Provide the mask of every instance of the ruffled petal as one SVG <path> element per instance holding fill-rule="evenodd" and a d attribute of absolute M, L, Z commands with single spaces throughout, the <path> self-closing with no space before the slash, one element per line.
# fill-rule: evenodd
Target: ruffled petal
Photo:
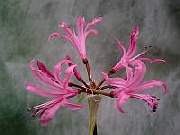
<path fill-rule="evenodd" d="M 87 25 L 85 29 L 85 31 L 92 28 L 93 27 L 98 24 L 102 22 L 103 21 L 102 17 L 98 17 L 91 20 L 91 21 L 87 23 Z"/>
<path fill-rule="evenodd" d="M 59 32 L 54 32 L 51 34 L 50 35 L 48 38 L 48 41 L 50 41 L 54 39 L 60 38 L 61 36 Z"/>
<path fill-rule="evenodd" d="M 63 82 L 63 87 L 66 88 L 68 87 L 69 82 L 71 78 L 74 74 L 74 70 L 76 66 L 77 68 L 77 65 L 72 65 L 66 69 L 65 74 L 66 72 Z"/>
<path fill-rule="evenodd" d="M 58 25 L 59 27 L 63 29 L 65 34 L 62 35 L 63 38 L 68 41 L 72 44 L 74 48 L 78 49 L 78 42 L 77 44 L 78 40 L 77 42 L 78 36 L 77 38 L 75 31 L 74 33 L 74 29 L 72 29 L 69 25 L 64 22 L 60 22 Z"/>
<path fill-rule="evenodd" d="M 51 71 L 48 70 L 43 62 L 37 60 L 37 65 L 38 69 L 47 74 L 47 76 L 48 76 L 54 79 L 54 77 Z"/>
<path fill-rule="evenodd" d="M 122 57 L 118 63 L 114 66 L 113 66 L 112 70 L 114 70 L 116 72 L 127 66 L 128 57 L 126 57 L 126 50 L 124 46 L 121 41 L 120 41 L 117 39 L 116 38 L 118 48 L 123 54 L 122 53 Z"/>
<path fill-rule="evenodd" d="M 69 60 L 64 59 L 64 60 L 61 61 L 54 66 L 54 71 L 53 69 L 54 73 L 53 71 L 55 79 L 59 82 L 60 82 L 61 86 L 63 83 L 63 79 L 60 77 L 62 72 L 62 64 L 64 64 L 73 63 Z"/>
<path fill-rule="evenodd" d="M 63 29 L 66 35 L 72 38 L 73 36 L 73 31 L 69 25 L 68 24 L 64 22 L 60 22 L 58 25 L 59 27 Z"/>
<path fill-rule="evenodd" d="M 102 72 L 103 77 L 109 85 L 114 86 L 118 88 L 124 88 L 126 85 L 126 81 L 124 79 L 120 78 L 109 78 L 107 74 L 107 73 Z"/>
<path fill-rule="evenodd" d="M 83 108 L 85 106 L 82 105 L 69 102 L 67 99 L 64 99 L 63 102 L 63 106 L 64 106 L 72 110 L 78 110 Z"/>
<path fill-rule="evenodd" d="M 68 93 L 68 91 L 67 90 L 59 91 L 51 89 L 48 90 L 39 86 L 29 83 L 27 85 L 26 83 L 26 88 L 28 91 L 40 96 L 47 97 L 55 97 L 64 95 Z"/>
<path fill-rule="evenodd" d="M 75 68 L 74 67 L 73 71 L 76 78 L 76 79 L 80 81 L 81 80 L 81 76 L 80 72 L 77 72 L 79 71 Z M 66 55 L 65 59 L 68 60 L 72 61 L 71 57 L 68 55 Z M 70 66 L 75 65 L 72 63 L 67 64 Z"/>
<path fill-rule="evenodd" d="M 151 81 L 146 81 L 141 84 L 137 89 L 139 89 L 136 91 L 141 91 L 147 89 L 151 89 L 155 87 L 160 87 L 164 93 L 167 93 L 168 89 L 167 91 L 167 86 L 165 82 L 157 80 L 149 80 Z"/>
<path fill-rule="evenodd" d="M 129 81 L 134 77 L 133 69 L 128 67 L 126 69 L 126 78 L 127 76 L 126 80 Z"/>
<path fill-rule="evenodd" d="M 139 27 L 134 27 L 131 33 L 130 37 L 130 41 L 129 45 L 130 43 L 128 50 L 127 49 L 127 54 L 130 58 L 131 57 L 136 53 L 137 44 L 137 40 L 139 33 Z"/>
<path fill-rule="evenodd" d="M 162 59 L 159 59 L 155 58 L 157 59 L 146 58 L 142 57 L 137 59 L 147 62 L 145 61 L 152 63 L 166 63 L 166 61 Z"/>
<path fill-rule="evenodd" d="M 80 16 L 79 16 L 76 21 L 76 25 L 78 36 L 83 36 L 84 35 L 84 31 L 85 25 L 86 24 L 85 21 L 84 17 Z"/>
<path fill-rule="evenodd" d="M 158 106 L 158 101 L 159 99 L 154 96 L 153 96 L 146 94 L 131 94 L 130 97 L 133 98 L 139 99 L 145 101 L 152 110 L 154 112 L 155 112 Z"/>
<path fill-rule="evenodd" d="M 117 94 L 117 98 L 116 107 L 120 112 L 125 113 L 125 112 L 122 107 L 122 105 L 126 103 L 128 101 L 129 97 L 129 95 L 125 94 L 127 93 L 121 92 Z"/>
<path fill-rule="evenodd" d="M 50 120 L 52 120 L 55 114 L 59 108 L 63 106 L 68 108 L 72 110 L 78 110 L 83 108 L 83 106 L 78 104 L 74 104 L 70 102 L 65 98 L 62 98 L 54 100 L 51 104 L 47 104 L 47 105 L 43 107 L 47 107 L 42 110 L 44 110 L 41 114 L 40 123 L 44 126 L 46 126 Z"/>
<path fill-rule="evenodd" d="M 134 68 L 134 74 L 131 78 L 130 77 L 128 82 L 129 86 L 130 87 L 137 87 L 137 85 L 141 83 L 144 78 L 144 75 L 146 71 L 146 67 L 144 63 L 143 62 L 139 60 L 136 60 L 131 63 Z"/>
<path fill-rule="evenodd" d="M 59 85 L 55 80 L 55 78 L 51 72 L 51 71 L 48 70 L 42 62 L 34 60 L 32 60 L 29 65 L 30 68 L 34 77 L 39 81 L 46 85 L 50 85 L 50 86 L 58 88 L 59 86 Z"/>
<path fill-rule="evenodd" d="M 63 106 L 63 98 L 62 98 L 60 99 L 59 99 L 52 104 L 53 105 L 47 106 L 49 107 L 45 109 L 41 115 L 40 121 L 41 125 L 46 126 L 50 120 L 52 120 L 55 114 L 60 107 Z"/>
<path fill-rule="evenodd" d="M 112 70 L 115 72 L 116 72 L 124 68 L 125 67 L 122 63 L 122 61 L 119 61 L 113 68 L 112 66 Z M 121 60 L 122 60 L 122 59 L 121 58 Z"/>
<path fill-rule="evenodd" d="M 98 31 L 94 29 L 91 29 L 85 32 L 85 38 L 86 38 L 91 35 L 95 36 L 98 35 Z"/>
<path fill-rule="evenodd" d="M 123 56 L 126 55 L 126 49 L 122 42 L 120 40 L 116 39 L 117 43 L 118 49 L 123 52 Z"/>

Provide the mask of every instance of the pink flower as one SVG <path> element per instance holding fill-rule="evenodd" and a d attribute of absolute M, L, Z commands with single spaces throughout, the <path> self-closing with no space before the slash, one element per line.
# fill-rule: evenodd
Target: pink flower
<path fill-rule="evenodd" d="M 139 60 L 136 60 L 132 62 L 132 66 L 133 65 L 135 69 L 131 68 L 126 68 L 126 73 L 127 77 L 126 79 L 118 78 L 109 78 L 107 74 L 103 73 L 105 79 L 109 85 L 116 87 L 116 89 L 113 93 L 117 99 L 117 105 L 116 103 L 117 108 L 120 112 L 124 112 L 123 108 L 122 110 L 122 105 L 127 102 L 128 99 L 130 98 L 134 98 L 139 99 L 145 101 L 152 110 L 155 111 L 158 105 L 158 99 L 154 96 L 152 96 L 148 94 L 142 94 L 146 89 L 150 89 L 156 87 L 161 87 L 164 92 L 166 93 L 167 91 L 166 85 L 163 81 L 157 80 L 143 81 L 145 72 L 146 72 L 146 68 L 143 62 Z"/>
<path fill-rule="evenodd" d="M 139 29 L 138 27 L 134 27 L 130 35 L 129 48 L 128 47 L 127 52 L 124 46 L 121 42 L 117 40 L 118 44 L 118 48 L 123 52 L 123 55 L 119 62 L 112 68 L 112 71 L 116 72 L 117 71 L 123 68 L 123 67 L 127 67 L 131 65 L 131 63 L 135 60 L 139 60 L 151 62 L 151 63 L 156 62 L 165 62 L 165 61 L 161 59 L 157 59 L 145 58 L 144 55 L 145 54 L 149 51 L 147 50 L 146 50 L 142 52 L 139 54 L 135 55 L 137 48 L 137 41 L 139 33 Z"/>
<path fill-rule="evenodd" d="M 73 75 L 73 69 L 78 65 L 72 65 L 65 70 L 65 74 L 63 79 L 62 76 L 62 64 L 67 64 L 72 62 L 68 60 L 63 60 L 54 66 L 54 68 L 53 72 L 49 71 L 46 67 L 42 62 L 33 60 L 30 64 L 30 68 L 34 77 L 35 77 L 38 82 L 39 80 L 39 85 L 35 84 L 29 83 L 26 85 L 26 89 L 30 92 L 34 93 L 37 95 L 44 97 L 50 98 L 53 99 L 43 104 L 32 107 L 32 115 L 35 116 L 40 116 L 40 121 L 42 125 L 47 125 L 47 124 L 54 116 L 57 110 L 61 107 L 65 107 L 69 108 L 73 110 L 81 109 L 83 107 L 82 106 L 78 104 L 74 104 L 69 101 L 69 99 L 79 94 L 79 90 L 74 90 L 68 87 L 68 84 L 70 80 Z"/>
<path fill-rule="evenodd" d="M 89 35 L 97 35 L 98 33 L 98 32 L 95 28 L 94 30 L 95 25 L 101 22 L 102 22 L 102 18 L 100 17 L 92 19 L 90 22 L 85 22 L 85 21 L 84 17 L 79 16 L 76 21 L 76 30 L 72 29 L 69 25 L 64 22 L 59 23 L 59 27 L 63 29 L 64 30 L 64 34 L 60 34 L 59 32 L 55 32 L 53 33 L 49 36 L 49 40 L 56 38 L 61 38 L 61 37 L 69 41 L 70 41 L 74 48 L 76 48 L 80 56 L 83 60 L 86 60 L 87 57 L 85 45 L 86 40 Z"/>

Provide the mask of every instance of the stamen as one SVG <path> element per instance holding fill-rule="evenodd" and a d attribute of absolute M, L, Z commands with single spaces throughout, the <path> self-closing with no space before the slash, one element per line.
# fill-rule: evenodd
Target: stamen
<path fill-rule="evenodd" d="M 33 118 L 34 117 L 39 117 L 49 108 L 53 106 L 55 105 L 53 104 L 57 104 L 56 103 L 61 101 L 63 99 L 62 98 L 58 99 L 52 100 L 46 103 L 35 106 L 27 109 L 27 110 L 31 112 Z"/>
<path fill-rule="evenodd" d="M 132 60 L 134 60 L 150 52 L 152 47 L 153 46 L 147 46 L 149 47 L 145 46 L 144 49 L 145 50 L 131 59 Z"/>

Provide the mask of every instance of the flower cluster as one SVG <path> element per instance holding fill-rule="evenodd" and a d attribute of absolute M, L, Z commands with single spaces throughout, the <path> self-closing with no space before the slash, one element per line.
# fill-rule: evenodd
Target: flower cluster
<path fill-rule="evenodd" d="M 128 99 L 132 98 L 139 99 L 146 102 L 149 107 L 155 112 L 158 106 L 158 98 L 149 94 L 144 94 L 146 89 L 151 89 L 155 87 L 160 87 L 165 94 L 167 91 L 167 87 L 165 82 L 160 80 L 154 80 L 144 81 L 144 76 L 146 72 L 146 67 L 145 62 L 157 62 L 164 63 L 165 61 L 161 59 L 156 59 L 146 58 L 144 55 L 150 51 L 146 48 L 142 53 L 136 55 L 137 45 L 137 41 L 139 33 L 139 27 L 134 27 L 130 35 L 129 46 L 127 50 L 124 45 L 117 39 L 117 44 L 119 49 L 123 54 L 122 58 L 107 72 L 102 72 L 102 76 L 103 80 L 99 82 L 93 81 L 91 74 L 91 67 L 89 63 L 86 51 L 86 40 L 89 35 L 97 35 L 99 31 L 97 31 L 94 26 L 102 22 L 102 17 L 95 18 L 88 22 L 85 21 L 84 17 L 79 16 L 76 21 L 76 29 L 71 28 L 68 24 L 64 22 L 60 22 L 58 26 L 62 31 L 53 33 L 49 36 L 49 40 L 56 39 L 63 39 L 70 42 L 79 54 L 82 61 L 86 68 L 89 79 L 89 82 L 85 82 L 77 69 L 77 65 L 73 63 L 70 56 L 66 56 L 65 58 L 55 65 L 52 71 L 48 70 L 46 66 L 41 62 L 37 60 L 31 61 L 29 66 L 31 70 L 33 75 L 38 82 L 38 84 L 27 83 L 26 88 L 28 91 L 51 100 L 47 102 L 33 107 L 30 110 L 33 116 L 39 116 L 42 125 L 46 125 L 54 116 L 57 110 L 62 107 L 66 107 L 72 110 L 77 110 L 82 108 L 85 106 L 80 104 L 71 102 L 70 99 L 82 93 L 86 93 L 87 96 L 91 95 L 106 96 L 116 99 L 116 105 L 117 109 L 121 112 L 125 112 L 121 106 L 128 101 Z M 125 69 L 126 76 L 124 77 L 113 78 L 112 75 L 123 69 Z M 82 84 L 77 84 L 72 82 L 72 77 L 74 77 Z M 65 70 L 61 67 L 64 65 L 66 66 Z M 107 83 L 104 86 L 103 83 Z"/>

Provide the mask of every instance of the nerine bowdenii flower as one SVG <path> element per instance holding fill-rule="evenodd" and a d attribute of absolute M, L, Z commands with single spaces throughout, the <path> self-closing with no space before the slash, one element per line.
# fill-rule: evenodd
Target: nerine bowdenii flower
<path fill-rule="evenodd" d="M 145 90 L 154 88 L 155 87 L 160 87 L 164 92 L 165 94 L 167 91 L 167 87 L 165 82 L 158 80 L 143 81 L 145 72 L 146 72 L 146 68 L 145 64 L 141 61 L 140 60 L 136 60 L 131 63 L 135 69 L 128 67 L 126 71 L 126 79 L 120 78 L 109 78 L 107 74 L 106 73 L 102 73 L 104 74 L 104 78 L 108 84 L 116 88 L 113 92 L 114 95 L 117 101 L 116 105 L 117 109 L 121 112 L 124 112 L 123 108 L 122 110 L 122 105 L 127 102 L 129 98 L 133 98 L 138 99 L 145 101 L 152 110 L 155 111 L 158 106 L 158 98 L 154 96 L 152 96 L 148 94 L 144 94 Z"/>
<path fill-rule="evenodd" d="M 137 41 L 139 34 L 139 27 L 134 27 L 130 35 L 129 46 L 127 50 L 126 49 L 122 42 L 118 40 L 117 41 L 118 48 L 122 53 L 123 51 L 123 55 L 117 64 L 114 66 L 113 67 L 111 72 L 115 72 L 121 70 L 122 68 L 132 66 L 131 63 L 136 60 L 140 60 L 145 62 L 146 61 L 153 63 L 154 62 L 161 62 L 159 63 L 166 62 L 162 59 L 157 59 L 159 58 L 154 59 L 148 58 L 144 56 L 149 50 L 145 50 L 142 52 L 136 55 L 135 56 L 137 49 Z"/>
<path fill-rule="evenodd" d="M 64 22 L 60 22 L 58 26 L 60 26 L 58 27 L 64 31 L 64 33 L 56 32 L 52 33 L 49 37 L 49 40 L 57 38 L 62 38 L 70 42 L 73 46 L 78 52 L 82 60 L 87 60 L 86 44 L 86 40 L 88 36 L 93 35 L 97 35 L 98 33 L 98 32 L 95 28 L 95 27 L 98 23 L 102 22 L 102 18 L 101 17 L 95 18 L 88 22 L 85 21 L 84 17 L 80 16 L 79 16 L 76 21 L 76 27 L 75 29 L 71 28 L 71 26 Z"/>
<path fill-rule="evenodd" d="M 67 86 L 73 74 L 73 69 L 78 65 L 72 65 L 65 70 L 65 74 L 63 78 L 62 75 L 62 65 L 65 64 L 72 63 L 71 61 L 67 60 L 63 60 L 54 66 L 54 70 L 53 71 L 49 71 L 43 63 L 39 61 L 33 60 L 29 65 L 33 75 L 39 83 L 39 84 L 28 83 L 26 84 L 26 88 L 28 91 L 40 96 L 45 97 L 49 99 L 50 98 L 51 100 L 45 103 L 35 106 L 31 108 L 32 114 L 34 116 L 39 116 L 40 118 L 40 123 L 43 125 L 47 125 L 47 124 L 54 116 L 57 110 L 61 107 L 66 107 L 72 110 L 82 109 L 82 105 L 78 104 L 70 103 L 69 99 L 75 96 L 80 92 Z"/>
<path fill-rule="evenodd" d="M 73 28 L 68 24 L 64 22 L 60 22 L 58 25 L 61 31 L 52 33 L 49 37 L 49 40 L 56 39 L 56 38 L 63 39 L 70 42 L 72 45 L 78 52 L 86 69 L 89 79 L 89 83 L 82 79 L 85 77 L 80 75 L 82 74 L 77 70 L 77 65 L 72 62 L 69 55 L 64 59 L 55 65 L 53 71 L 48 70 L 46 66 L 42 62 L 33 60 L 30 64 L 30 68 L 34 77 L 35 77 L 38 83 L 27 83 L 26 88 L 28 91 L 40 96 L 47 98 L 48 102 L 35 106 L 30 109 L 33 116 L 40 116 L 40 123 L 45 126 L 54 116 L 59 108 L 64 107 L 69 108 L 73 110 L 81 109 L 83 106 L 79 104 L 72 103 L 70 99 L 82 93 L 86 93 L 87 98 L 98 97 L 101 95 L 116 99 L 116 105 L 117 109 L 121 112 L 125 112 L 122 107 L 128 100 L 132 98 L 139 99 L 146 102 L 149 107 L 155 112 L 158 106 L 158 98 L 147 93 L 146 89 L 152 89 L 155 87 L 160 87 L 166 94 L 167 90 L 166 82 L 159 80 L 154 80 L 144 81 L 144 76 L 146 72 L 146 68 L 145 61 L 151 62 L 166 62 L 161 59 L 153 59 L 145 57 L 145 54 L 150 51 L 147 49 L 140 53 L 136 55 L 137 47 L 137 41 L 139 34 L 139 27 L 134 27 L 130 35 L 130 39 L 128 49 L 118 40 L 117 41 L 118 48 L 123 52 L 122 57 L 117 64 L 115 64 L 109 72 L 103 74 L 104 79 L 102 79 L 98 84 L 92 77 L 91 68 L 90 64 L 88 60 L 86 49 L 86 40 L 89 35 L 97 35 L 98 31 L 94 28 L 98 23 L 102 22 L 102 17 L 95 18 L 88 22 L 85 21 L 84 17 L 79 16 L 76 21 L 76 26 L 77 27 Z M 125 67 L 125 77 L 112 78 L 111 74 L 115 73 Z M 71 82 L 71 78 L 74 76 L 77 79 L 78 83 Z M 63 64 L 67 66 L 65 72 L 62 68 Z M 106 89 L 110 89 L 110 91 L 105 91 Z M 103 84 L 105 81 L 108 85 Z"/>

